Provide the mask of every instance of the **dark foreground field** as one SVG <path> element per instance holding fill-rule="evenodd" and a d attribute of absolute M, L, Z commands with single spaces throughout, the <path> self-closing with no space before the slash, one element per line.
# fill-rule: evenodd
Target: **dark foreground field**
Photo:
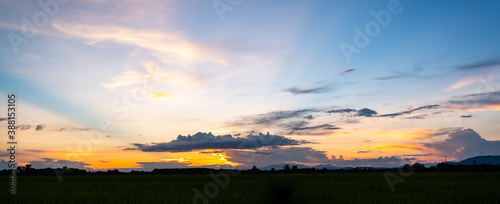
<path fill-rule="evenodd" d="M 414 173 L 395 185 L 395 191 L 392 192 L 383 174 L 379 173 L 335 174 L 307 174 L 231 175 L 227 186 L 221 187 L 227 183 L 222 176 L 218 183 L 208 175 L 139 175 L 95 176 L 65 176 L 63 182 L 59 182 L 56 177 L 28 176 L 18 176 L 17 196 L 8 196 L 7 177 L 2 177 L 2 194 L 1 203 L 145 203 L 193 203 L 194 198 L 198 203 L 203 203 L 203 198 L 212 203 L 368 203 L 500 203 L 500 173 L 496 172 L 489 173 Z M 197 195 L 193 189 L 200 190 Z M 204 190 L 206 186 L 208 193 Z"/>

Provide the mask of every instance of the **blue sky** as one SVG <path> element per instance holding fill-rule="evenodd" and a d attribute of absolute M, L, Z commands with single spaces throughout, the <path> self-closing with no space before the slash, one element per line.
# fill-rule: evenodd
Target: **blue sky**
<path fill-rule="evenodd" d="M 493 144 L 500 139 L 498 126 L 500 57 L 499 38 L 500 4 L 496 1 L 294 1 L 233 1 L 213 0 L 171 1 L 109 1 L 105 0 L 41 1 L 41 6 L 35 2 L 2 0 L 0 23 L 0 92 L 4 95 L 14 91 L 19 97 L 19 123 L 25 125 L 19 138 L 25 145 L 26 155 L 21 163 L 57 165 L 65 162 L 92 169 L 119 168 L 144 168 L 159 165 L 163 167 L 229 165 L 242 168 L 253 165 L 262 166 L 280 163 L 385 166 L 396 166 L 405 161 L 432 163 L 440 162 L 445 156 L 458 160 L 477 155 L 500 153 Z M 246 140 L 260 132 L 305 142 L 289 143 L 273 145 L 274 150 L 265 145 L 252 149 L 224 148 L 217 135 L 229 135 Z M 171 151 L 178 135 L 187 136 L 202 132 L 198 139 L 215 145 L 201 147 L 196 143 L 182 144 L 194 147 L 181 151 Z M 101 135 L 102 139 L 83 150 L 78 148 L 90 141 L 88 135 Z M 141 148 L 155 143 L 170 147 L 152 152 Z M 274 156 L 245 161 L 246 154 Z M 347 45 L 357 50 L 349 55 L 341 48 Z M 76 149 L 77 158 L 68 158 L 68 149 Z M 102 123 L 111 124 L 112 129 L 102 128 Z M 348 163 L 357 159 L 366 163 Z"/>

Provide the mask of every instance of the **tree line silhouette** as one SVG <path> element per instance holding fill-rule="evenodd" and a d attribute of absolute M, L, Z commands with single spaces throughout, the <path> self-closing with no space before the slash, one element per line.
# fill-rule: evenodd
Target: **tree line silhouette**
<path fill-rule="evenodd" d="M 412 165 L 407 164 L 399 168 L 384 168 L 362 167 L 349 168 L 331 169 L 324 168 L 320 169 L 314 168 L 300 168 L 295 165 L 291 166 L 288 164 L 284 165 L 282 169 L 277 170 L 273 168 L 269 170 L 261 170 L 254 166 L 250 169 L 246 170 L 217 169 L 207 168 L 185 168 L 163 169 L 155 169 L 151 171 L 141 171 L 133 170 L 129 172 L 121 172 L 117 169 L 104 171 L 90 171 L 82 169 L 64 167 L 62 168 L 49 168 L 35 169 L 29 164 L 23 167 L 18 167 L 16 170 L 18 175 L 36 175 L 40 176 L 73 175 L 140 175 L 151 174 L 155 175 L 168 174 L 207 174 L 211 172 L 227 171 L 240 173 L 243 174 L 286 174 L 301 173 L 305 174 L 320 173 L 372 173 L 392 171 L 399 171 L 402 167 L 404 171 L 423 172 L 487 172 L 500 171 L 500 165 L 482 164 L 479 165 L 475 164 L 471 165 L 444 163 L 445 162 L 440 163 L 435 166 L 427 167 L 417 162 Z M 5 170 L 0 171 L 0 175 L 10 175 L 11 170 L 3 169 Z"/>

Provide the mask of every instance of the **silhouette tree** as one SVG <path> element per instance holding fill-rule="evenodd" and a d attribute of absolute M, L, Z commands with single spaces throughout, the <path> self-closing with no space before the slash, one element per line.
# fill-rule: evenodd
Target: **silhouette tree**
<path fill-rule="evenodd" d="M 473 165 L 476 165 L 477 164 L 476 160 L 473 160 Z"/>
<path fill-rule="evenodd" d="M 255 166 L 253 166 L 251 170 L 255 171 L 259 171 L 259 169 Z"/>
<path fill-rule="evenodd" d="M 295 165 L 292 166 L 292 171 L 297 171 L 298 169 L 299 168 Z"/>
<path fill-rule="evenodd" d="M 406 163 L 403 167 L 403 171 L 408 172 L 413 172 L 414 170 L 415 169 L 411 166 L 413 165 L 407 164 Z"/>
<path fill-rule="evenodd" d="M 289 164 L 286 164 L 283 168 L 283 170 L 288 171 L 290 171 L 290 167 Z"/>
<path fill-rule="evenodd" d="M 416 170 L 414 171 L 420 171 L 425 170 L 425 166 L 424 165 L 419 163 L 420 162 L 417 162 L 413 164 L 412 167 L 414 169 Z"/>
<path fill-rule="evenodd" d="M 276 171 L 275 168 L 271 168 L 271 170 L 270 171 L 274 173 Z"/>

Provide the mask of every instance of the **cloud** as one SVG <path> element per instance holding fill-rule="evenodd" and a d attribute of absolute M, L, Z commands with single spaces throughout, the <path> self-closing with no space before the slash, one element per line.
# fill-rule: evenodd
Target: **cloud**
<path fill-rule="evenodd" d="M 260 125 L 269 126 L 274 125 L 283 121 L 290 119 L 297 118 L 301 118 L 305 115 L 316 110 L 311 109 L 298 109 L 300 110 L 286 111 L 275 111 L 263 114 L 261 114 L 253 116 L 248 116 L 242 117 L 242 119 L 232 122 L 227 123 L 227 125 L 232 126 L 256 125 Z"/>
<path fill-rule="evenodd" d="M 339 109 L 326 111 L 326 113 L 342 113 L 340 114 L 347 113 L 356 112 L 356 109 L 351 109 L 347 108 L 349 109 Z"/>
<path fill-rule="evenodd" d="M 408 158 L 396 157 L 397 156 L 385 157 L 371 158 L 365 159 L 357 158 L 349 159 L 345 160 L 341 154 L 339 158 L 333 155 L 330 158 L 330 164 L 337 166 L 346 167 L 398 167 L 402 166 L 407 163 L 413 163 L 412 161 L 416 160 L 417 159 L 412 157 Z"/>
<path fill-rule="evenodd" d="M 325 151 L 321 151 L 308 147 L 290 147 L 288 148 L 273 148 L 269 149 L 252 151 L 248 151 L 234 150 L 226 151 L 227 156 L 230 157 L 231 162 L 241 163 L 248 167 L 255 165 L 261 167 L 273 165 L 278 164 L 301 164 L 311 166 L 321 164 L 328 164 L 328 159 Z"/>
<path fill-rule="evenodd" d="M 308 115 L 303 118 L 308 119 L 311 120 L 315 118 L 311 115 Z"/>
<path fill-rule="evenodd" d="M 348 108 L 344 108 L 346 109 L 337 109 L 324 111 L 327 113 L 338 113 L 348 117 L 372 117 L 377 115 L 377 112 L 371 109 L 365 108 L 359 110 Z"/>
<path fill-rule="evenodd" d="M 160 60 L 170 63 L 174 63 L 178 65 L 182 64 L 198 62 L 211 62 L 219 64 L 228 65 L 229 63 L 214 54 L 213 50 L 206 46 L 191 42 L 178 32 L 170 32 L 170 33 L 159 31 L 139 29 L 134 29 L 112 25 L 89 25 L 73 23 L 67 23 L 55 20 L 52 24 L 54 28 L 67 35 L 78 38 L 86 39 L 89 44 L 95 44 L 101 42 L 114 42 L 128 45 L 132 45 L 152 51 L 154 55 L 159 56 Z"/>
<path fill-rule="evenodd" d="M 457 160 L 461 160 L 475 156 L 486 155 L 500 155 L 500 141 L 490 141 L 486 140 L 473 130 L 471 129 L 462 129 L 456 131 L 450 132 L 447 139 L 443 141 L 432 144 L 427 143 L 423 145 L 428 147 L 433 148 L 438 152 L 438 156 L 454 156 Z"/>
<path fill-rule="evenodd" d="M 397 74 L 383 77 L 378 77 L 374 79 L 381 80 L 389 80 L 393 79 L 402 78 L 410 77 L 411 75 L 403 73 L 397 72 L 395 73 Z"/>
<path fill-rule="evenodd" d="M 350 69 L 346 70 L 338 74 L 337 76 L 345 76 L 351 74 L 352 73 L 357 69 Z"/>
<path fill-rule="evenodd" d="M 461 118 L 472 118 L 472 115 L 470 114 L 468 115 L 462 115 Z"/>
<path fill-rule="evenodd" d="M 330 124 L 324 124 L 309 126 L 309 122 L 303 121 L 298 121 L 300 122 L 295 122 L 288 125 L 286 129 L 290 131 L 289 132 L 288 134 L 302 135 L 321 135 L 328 134 L 332 132 L 332 130 L 337 130 L 342 128 L 340 128 Z"/>
<path fill-rule="evenodd" d="M 359 151 L 356 153 L 370 153 L 371 151 L 372 150 L 369 150 L 365 151 Z"/>
<path fill-rule="evenodd" d="M 457 70 L 466 71 L 492 67 L 500 65 L 500 60 L 496 59 L 491 59 L 487 60 L 484 60 L 478 61 L 468 64 L 457 66 L 456 67 Z"/>
<path fill-rule="evenodd" d="M 453 132 L 459 131 L 463 129 L 463 128 L 457 127 L 455 127 L 451 128 L 441 128 L 434 132 L 428 135 L 432 137 L 439 136 L 447 135 Z"/>
<path fill-rule="evenodd" d="M 420 110 L 431 109 L 435 109 L 440 107 L 441 106 L 436 104 L 434 105 L 429 105 L 423 106 L 406 111 L 399 112 L 390 114 L 379 115 L 378 117 L 394 117 L 403 115 L 410 114 L 416 111 Z"/>
<path fill-rule="evenodd" d="M 5 161 L 7 160 L 1 159 L 0 162 L 0 170 L 7 169 L 9 169 L 8 166 L 10 164 L 9 160 Z M 16 163 L 16 167 L 18 164 L 17 162 L 13 162 Z"/>
<path fill-rule="evenodd" d="M 363 109 L 357 111 L 357 114 L 355 116 L 371 117 L 376 116 L 377 114 L 377 112 L 373 110 L 367 108 L 363 108 Z"/>
<path fill-rule="evenodd" d="M 63 127 L 58 130 L 56 130 L 61 132 L 64 131 L 87 131 L 91 130 L 87 128 L 83 128 L 69 127 Z"/>
<path fill-rule="evenodd" d="M 3 121 L 9 119 L 7 118 L 0 118 L 0 121 Z"/>
<path fill-rule="evenodd" d="M 17 130 L 26 130 L 31 129 L 31 125 L 25 124 L 22 124 L 18 125 L 14 128 Z"/>
<path fill-rule="evenodd" d="M 454 83 L 454 84 L 444 90 L 449 91 L 450 91 L 458 89 L 474 84 L 479 83 L 481 82 L 481 78 L 476 76 L 467 76 Z"/>
<path fill-rule="evenodd" d="M 86 166 L 89 166 L 90 164 L 82 162 L 65 160 L 56 160 L 52 158 L 41 158 L 45 161 L 32 161 L 28 162 L 34 167 L 32 168 L 40 168 L 38 169 L 45 168 L 61 168 L 65 166 L 67 166 L 69 168 L 75 168 L 82 169 L 86 169 Z"/>
<path fill-rule="evenodd" d="M 374 79 L 378 80 L 389 80 L 401 78 L 420 78 L 431 77 L 429 76 L 422 76 L 419 74 L 423 69 L 420 64 L 414 64 L 414 68 L 406 72 L 395 71 L 394 70 L 392 75 L 385 76 L 383 77 L 378 77 Z"/>
<path fill-rule="evenodd" d="M 175 86 L 181 86 L 185 87 L 194 86 L 200 85 L 202 81 L 197 77 L 192 76 L 181 72 L 163 69 L 159 67 L 153 62 L 149 62 L 144 64 L 141 69 L 135 70 L 128 70 L 123 72 L 118 76 L 112 78 L 112 82 L 108 83 L 103 83 L 102 86 L 109 89 L 114 89 L 123 87 L 138 86 L 143 86 L 154 87 L 154 85 L 163 84 Z M 153 96 L 166 96 L 169 94 L 165 92 L 152 92 Z"/>
<path fill-rule="evenodd" d="M 283 136 L 266 134 L 259 133 L 258 135 L 251 134 L 246 137 L 234 137 L 230 135 L 215 136 L 210 133 L 203 133 L 199 132 L 190 137 L 190 135 L 186 136 L 179 135 L 177 139 L 170 141 L 172 142 L 146 144 L 132 143 L 136 147 L 135 149 L 145 152 L 184 152 L 196 150 L 211 149 L 255 149 L 263 147 L 276 146 L 297 145 L 307 143 L 306 141 L 300 141 L 289 138 Z M 128 148 L 124 150 L 131 150 L 134 148 Z"/>
<path fill-rule="evenodd" d="M 488 92 L 472 94 L 456 97 L 458 99 L 449 100 L 448 103 L 452 105 L 451 106 L 446 108 L 457 109 L 461 109 L 465 110 L 469 109 L 486 108 L 491 108 L 495 110 L 500 110 L 500 91 L 495 91 L 493 92 Z"/>
<path fill-rule="evenodd" d="M 307 89 L 304 89 L 296 87 L 293 87 L 285 89 L 283 91 L 292 93 L 293 95 L 308 94 L 312 94 L 323 93 L 331 91 L 331 89 L 327 86 L 323 86 L 319 87 Z"/>
<path fill-rule="evenodd" d="M 44 127 L 45 129 L 45 125 L 44 124 L 40 124 L 36 126 L 36 131 L 41 131 Z"/>
<path fill-rule="evenodd" d="M 425 154 L 411 154 L 403 155 L 401 156 L 416 157 L 420 157 L 431 156 L 434 154 L 432 153 L 427 153 Z"/>

